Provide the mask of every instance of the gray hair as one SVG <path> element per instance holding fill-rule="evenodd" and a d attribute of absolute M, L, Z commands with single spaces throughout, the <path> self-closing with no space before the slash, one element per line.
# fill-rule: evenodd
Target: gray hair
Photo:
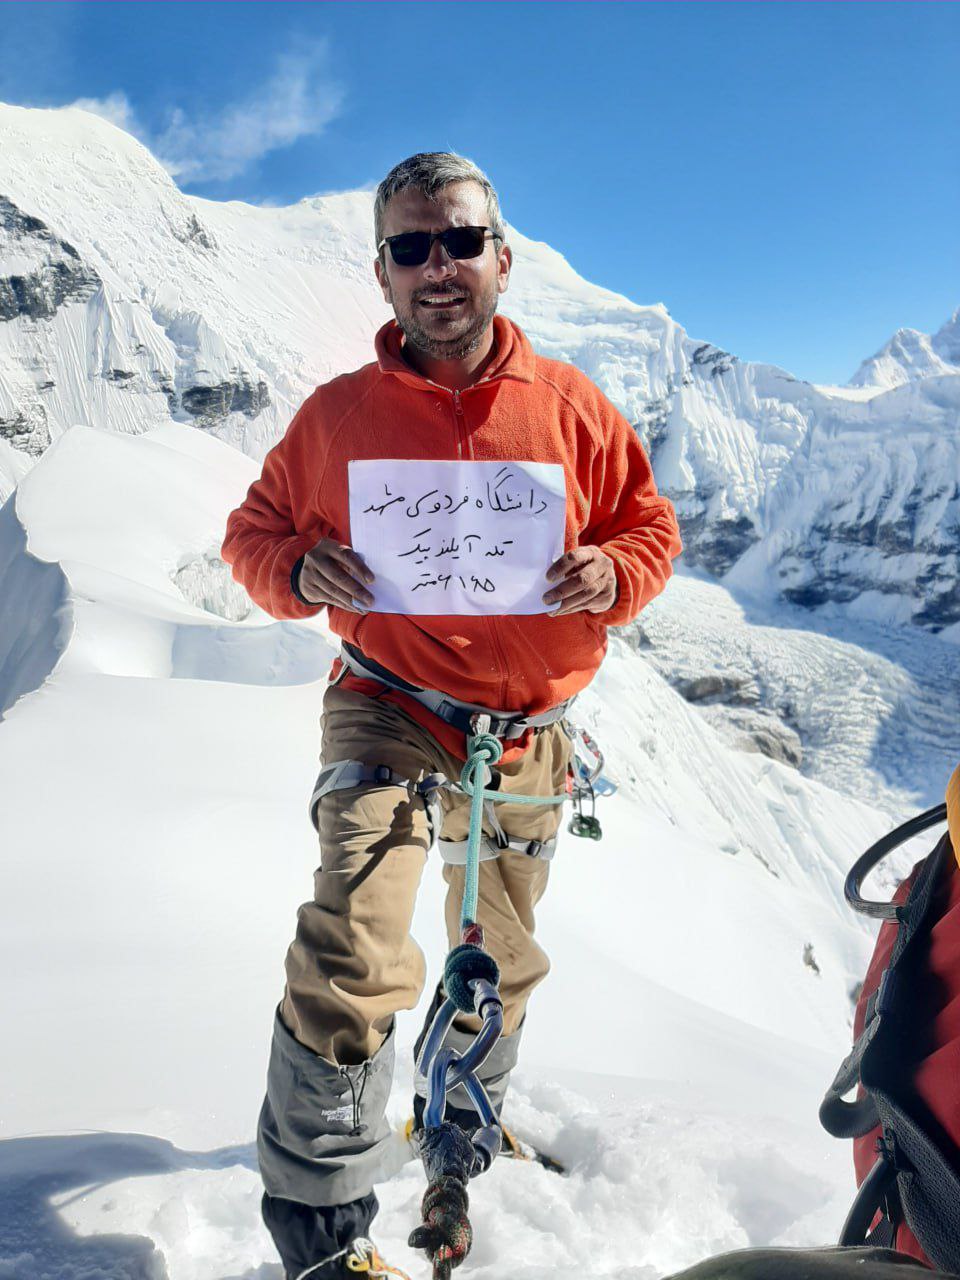
<path fill-rule="evenodd" d="M 435 197 L 442 189 L 454 183 L 472 181 L 481 187 L 485 196 L 488 224 L 495 235 L 505 240 L 505 232 L 496 191 L 484 172 L 471 160 L 452 152 L 419 153 L 400 162 L 387 175 L 377 188 L 374 209 L 375 244 L 379 245 L 383 238 L 384 213 L 389 200 L 404 189 L 412 188 L 431 198 Z"/>

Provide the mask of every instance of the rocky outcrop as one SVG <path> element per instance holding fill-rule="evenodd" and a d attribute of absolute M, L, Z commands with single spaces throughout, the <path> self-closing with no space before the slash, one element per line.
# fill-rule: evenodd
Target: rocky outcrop
<path fill-rule="evenodd" d="M 85 301 L 101 286 L 97 273 L 85 265 L 74 247 L 54 234 L 40 219 L 24 213 L 5 196 L 0 195 L 0 247 L 5 248 L 2 257 L 16 259 L 22 256 L 35 265 L 32 270 L 0 276 L 0 321 L 9 321 L 21 317 L 37 320 L 51 318 L 62 304 L 68 300 Z"/>
<path fill-rule="evenodd" d="M 811 524 L 806 542 L 785 551 L 780 560 L 781 594 L 790 602 L 813 609 L 828 603 L 847 604 L 867 592 L 918 601 L 911 620 L 936 632 L 960 620 L 960 483 L 950 479 L 923 493 L 915 491 L 897 503 L 893 494 L 884 494 L 876 510 L 854 521 L 837 514 L 833 521 L 828 510 Z M 957 513 L 951 521 L 949 515 L 930 528 L 929 512 L 936 507 Z"/>
<path fill-rule="evenodd" d="M 0 438 L 4 439 L 13 447 L 33 457 L 39 457 L 50 444 L 51 438 L 45 411 L 41 404 L 36 403 L 18 411 L 10 417 L 0 417 Z"/>
<path fill-rule="evenodd" d="M 803 744 L 799 734 L 773 712 L 765 709 L 716 703 L 706 705 L 699 708 L 704 717 L 731 746 L 743 751 L 759 754 L 799 770 L 804 759 Z"/>
<path fill-rule="evenodd" d="M 192 416 L 203 421 L 218 421 L 235 412 L 240 412 L 249 418 L 255 418 L 270 402 L 268 385 L 263 381 L 254 381 L 246 374 L 238 373 L 236 379 L 211 386 L 196 386 L 189 388 L 181 394 L 181 404 L 183 409 Z"/>
<path fill-rule="evenodd" d="M 677 678 L 675 686 L 686 701 L 693 703 L 720 703 L 739 706 L 755 706 L 759 700 L 760 694 L 755 679 L 746 673 L 712 672 L 704 675 Z"/>
<path fill-rule="evenodd" d="M 700 367 L 713 378 L 719 377 L 730 370 L 737 361 L 737 357 L 710 344 L 705 343 L 696 347 L 691 356 L 692 364 Z"/>
<path fill-rule="evenodd" d="M 684 699 L 694 705 L 724 740 L 739 750 L 759 753 L 779 762 L 799 769 L 803 761 L 803 745 L 799 734 L 774 709 L 761 705 L 762 692 L 755 676 L 746 672 L 714 671 L 695 676 L 671 674 L 669 669 L 658 663 L 661 674 L 668 678 Z"/>
<path fill-rule="evenodd" d="M 684 546 L 684 560 L 687 565 L 700 567 L 718 578 L 726 574 L 760 537 L 753 520 L 747 515 L 729 514 L 725 516 L 711 517 L 708 510 L 712 494 L 705 491 L 695 491 L 690 494 L 671 494 L 674 501 Z"/>
<path fill-rule="evenodd" d="M 213 251 L 217 249 L 217 243 L 211 232 L 201 224 L 195 213 L 191 213 L 187 218 L 176 222 L 168 213 L 167 219 L 170 230 L 174 237 L 182 243 L 194 245 Z"/>

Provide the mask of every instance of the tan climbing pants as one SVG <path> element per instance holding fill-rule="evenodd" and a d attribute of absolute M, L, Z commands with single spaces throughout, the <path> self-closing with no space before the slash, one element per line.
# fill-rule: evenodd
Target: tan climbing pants
<path fill-rule="evenodd" d="M 425 960 L 409 933 L 417 894 L 431 839 L 424 800 L 401 786 L 375 783 L 326 793 L 318 805 L 321 864 L 315 874 L 314 899 L 300 906 L 296 936 L 286 957 L 287 984 L 280 1011 L 283 1023 L 299 1042 L 333 1065 L 359 1064 L 375 1056 L 391 1029 L 396 1011 L 415 1007 L 426 981 Z M 548 973 L 549 960 L 534 938 L 534 908 L 545 891 L 550 863 L 511 849 L 481 863 L 478 913 L 487 948 L 501 966 L 505 1037 L 519 1029 L 531 991 Z M 463 763 L 442 748 L 426 729 L 394 705 L 332 684 L 324 692 L 322 764 L 347 759 L 387 766 L 414 782 L 436 771 L 457 780 Z M 561 722 L 540 730 L 518 761 L 499 766 L 503 792 L 549 795 L 563 793 L 572 743 Z M 547 841 L 558 831 L 563 805 L 512 805 L 497 803 L 496 817 L 509 837 Z M 470 800 L 442 787 L 443 839 L 464 841 L 468 833 Z M 458 942 L 464 868 L 443 864 L 447 884 L 446 923 L 451 946 Z M 456 1027 L 475 1031 L 478 1022 L 461 1014 Z"/>

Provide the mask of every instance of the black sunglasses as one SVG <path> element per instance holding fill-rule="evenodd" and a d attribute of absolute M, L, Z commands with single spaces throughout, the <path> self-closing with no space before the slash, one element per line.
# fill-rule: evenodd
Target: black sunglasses
<path fill-rule="evenodd" d="M 484 226 L 462 226 L 449 228 L 436 234 L 423 231 L 406 232 L 384 238 L 378 246 L 378 252 L 387 244 L 394 262 L 398 266 L 411 267 L 423 265 L 428 260 L 434 241 L 439 240 L 450 259 L 473 259 L 481 254 L 487 239 L 502 240 L 501 236 Z"/>

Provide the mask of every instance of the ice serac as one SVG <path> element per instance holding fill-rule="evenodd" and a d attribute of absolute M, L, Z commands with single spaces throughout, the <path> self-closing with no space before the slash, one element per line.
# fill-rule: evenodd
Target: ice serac
<path fill-rule="evenodd" d="M 372 192 L 306 198 L 284 209 L 187 197 L 142 144 L 111 123 L 78 109 L 36 110 L 0 105 L 0 233 L 10 266 L 0 294 L 0 457 L 0 495 L 6 494 L 42 452 L 76 423 L 133 435 L 177 421 L 216 436 L 260 461 L 317 383 L 370 361 L 374 331 L 391 314 L 372 279 Z M 643 306 L 585 280 L 555 250 L 510 228 L 515 264 L 504 310 L 521 324 L 540 353 L 576 364 L 596 382 L 634 425 L 650 452 L 659 484 L 677 503 L 687 563 L 747 589 L 811 607 L 839 606 L 863 615 L 949 632 L 960 625 L 956 501 L 960 312 L 933 337 L 903 329 L 843 387 L 817 387 L 771 365 L 749 362 L 685 332 L 661 304 Z"/>

